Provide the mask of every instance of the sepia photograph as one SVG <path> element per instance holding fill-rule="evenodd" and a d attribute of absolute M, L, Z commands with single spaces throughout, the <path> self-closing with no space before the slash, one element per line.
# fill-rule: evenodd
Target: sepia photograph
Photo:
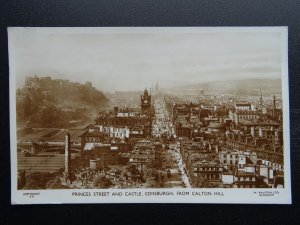
<path fill-rule="evenodd" d="M 97 203 L 251 203 L 291 204 L 288 75 L 287 27 L 152 27 L 78 28 L 8 27 L 10 84 L 11 179 L 12 204 Z"/>

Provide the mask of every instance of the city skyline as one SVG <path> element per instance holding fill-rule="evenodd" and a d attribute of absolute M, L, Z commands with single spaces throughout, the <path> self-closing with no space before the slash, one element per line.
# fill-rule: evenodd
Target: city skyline
<path fill-rule="evenodd" d="M 142 29 L 135 33 L 126 29 L 120 32 L 97 32 L 93 29 L 79 33 L 74 29 L 68 29 L 63 32 L 61 29 L 37 29 L 15 28 L 11 34 L 10 44 L 15 47 L 13 52 L 17 87 L 22 87 L 26 76 L 50 76 L 57 79 L 67 79 L 77 82 L 91 81 L 95 87 L 104 91 L 125 90 L 140 90 L 142 86 L 150 88 L 157 80 L 162 88 L 168 88 L 183 85 L 187 85 L 212 81 L 250 79 L 281 79 L 281 32 L 266 29 L 264 32 L 250 29 L 246 32 L 225 32 L 221 30 L 217 32 L 207 32 L 191 31 L 176 33 L 176 29 L 171 29 L 167 32 L 150 32 L 146 29 Z"/>

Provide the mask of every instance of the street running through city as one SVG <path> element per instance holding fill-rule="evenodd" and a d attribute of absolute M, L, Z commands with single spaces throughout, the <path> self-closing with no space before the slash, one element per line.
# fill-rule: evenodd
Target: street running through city
<path fill-rule="evenodd" d="M 164 138 L 168 140 L 174 137 L 175 143 L 173 144 L 164 144 L 163 147 L 167 148 L 167 154 L 169 154 L 170 158 L 175 159 L 177 166 L 171 166 L 170 170 L 171 174 L 179 173 L 181 181 L 179 183 L 183 183 L 185 188 L 191 188 L 191 183 L 190 185 L 189 179 L 187 175 L 185 165 L 182 159 L 180 152 L 180 142 L 176 140 L 176 135 L 174 129 L 174 127 L 167 110 L 165 101 L 163 97 L 164 96 L 160 96 L 155 99 L 154 103 L 155 113 L 155 120 L 153 124 L 152 135 L 157 138 Z M 178 186 L 176 181 L 170 182 L 172 186 Z"/>

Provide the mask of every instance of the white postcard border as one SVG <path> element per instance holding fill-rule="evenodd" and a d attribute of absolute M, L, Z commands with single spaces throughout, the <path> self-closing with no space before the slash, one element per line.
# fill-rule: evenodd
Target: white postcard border
<path fill-rule="evenodd" d="M 288 31 L 287 27 L 184 27 L 129 27 L 75 28 L 26 28 L 8 27 L 9 66 L 10 120 L 11 187 L 11 204 L 50 204 L 73 203 L 228 203 L 269 204 L 292 204 L 291 190 L 290 155 L 289 103 L 288 68 Z M 284 161 L 284 177 L 285 187 L 281 189 L 225 189 L 221 188 L 209 189 L 205 188 L 201 189 L 196 188 L 170 189 L 81 189 L 59 190 L 17 190 L 17 170 L 16 127 L 16 82 L 14 60 L 14 48 L 12 40 L 18 31 L 22 31 L 24 29 L 32 29 L 36 32 L 51 32 L 68 33 L 149 33 L 157 32 L 162 33 L 178 33 L 233 32 L 280 32 L 282 41 L 281 60 L 281 69 L 283 109 Z M 167 195 L 147 195 L 148 191 L 150 193 L 174 193 Z M 112 196 L 113 193 L 122 193 L 118 195 Z M 182 195 L 183 191 L 187 194 Z M 206 195 L 205 193 L 211 193 Z"/>

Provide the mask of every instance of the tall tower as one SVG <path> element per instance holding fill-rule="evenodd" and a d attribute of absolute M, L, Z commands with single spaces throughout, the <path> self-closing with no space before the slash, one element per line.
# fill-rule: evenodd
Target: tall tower
<path fill-rule="evenodd" d="M 145 116 L 151 117 L 151 94 L 150 96 L 147 90 L 147 88 L 146 90 L 145 88 L 143 96 L 142 94 L 141 97 L 141 106 L 142 114 L 147 115 Z"/>
<path fill-rule="evenodd" d="M 66 180 L 71 179 L 71 149 L 70 134 L 68 133 L 65 137 L 65 176 Z"/>

